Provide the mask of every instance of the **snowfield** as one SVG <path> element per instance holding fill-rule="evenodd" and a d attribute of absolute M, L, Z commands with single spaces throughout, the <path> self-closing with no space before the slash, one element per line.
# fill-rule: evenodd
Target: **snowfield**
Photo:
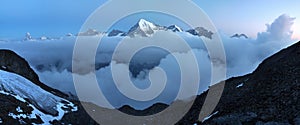
<path fill-rule="evenodd" d="M 50 124 L 49 122 L 53 121 L 54 120 L 60 120 L 64 115 L 66 113 L 71 111 L 71 112 L 77 111 L 77 106 L 76 106 L 71 102 L 62 98 L 56 96 L 42 89 L 38 86 L 26 79 L 21 76 L 15 74 L 0 70 L 0 93 L 6 95 L 12 96 L 18 100 L 22 102 L 27 102 L 26 99 L 30 100 L 29 105 L 29 106 L 33 108 L 32 114 L 28 115 L 24 114 L 20 114 L 16 115 L 12 113 L 7 114 L 15 119 L 20 118 L 24 118 L 35 119 L 36 115 L 40 117 L 44 123 L 45 124 Z M 17 112 L 22 113 L 23 111 L 19 106 L 16 110 Z M 58 113 L 58 115 L 56 116 L 50 115 L 53 113 Z M 45 113 L 40 110 L 41 108 L 49 113 Z M 69 111 L 68 112 L 68 107 L 72 107 L 73 108 Z"/>

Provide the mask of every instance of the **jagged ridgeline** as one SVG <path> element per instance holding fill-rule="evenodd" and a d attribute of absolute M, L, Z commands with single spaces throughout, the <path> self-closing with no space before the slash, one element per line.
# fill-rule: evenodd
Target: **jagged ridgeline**
<path fill-rule="evenodd" d="M 111 31 L 107 33 L 103 32 L 100 32 L 94 29 L 88 29 L 87 31 L 76 34 L 79 36 L 88 36 L 103 35 L 107 34 L 108 37 L 113 37 L 118 36 L 125 37 L 123 36 L 134 37 L 140 36 L 143 37 L 148 37 L 152 36 L 155 32 L 160 31 L 182 32 L 186 32 L 192 35 L 201 37 L 202 36 L 209 39 L 212 39 L 213 32 L 208 30 L 203 27 L 196 27 L 193 29 L 189 29 L 185 31 L 180 27 L 174 24 L 169 26 L 162 26 L 151 22 L 144 19 L 140 19 L 139 21 L 126 32 L 127 31 L 122 31 L 118 29 L 114 29 Z"/>

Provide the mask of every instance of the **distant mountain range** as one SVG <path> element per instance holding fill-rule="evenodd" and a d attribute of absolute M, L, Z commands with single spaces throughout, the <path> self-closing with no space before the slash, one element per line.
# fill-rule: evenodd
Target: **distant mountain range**
<path fill-rule="evenodd" d="M 77 36 L 91 36 L 103 34 L 107 34 L 108 37 L 121 36 L 137 37 L 138 36 L 145 37 L 149 37 L 153 35 L 156 31 L 163 31 L 182 32 L 186 32 L 191 34 L 195 36 L 203 36 L 207 38 L 212 39 L 213 32 L 208 30 L 203 27 L 197 27 L 194 29 L 190 29 L 186 31 L 183 30 L 183 29 L 176 25 L 166 26 L 161 26 L 157 24 L 151 22 L 144 19 L 140 19 L 135 25 L 130 28 L 127 32 L 116 29 L 114 29 L 111 31 L 107 33 L 103 32 L 99 32 L 95 30 L 91 29 L 89 29 L 85 32 L 78 33 Z"/>
<path fill-rule="evenodd" d="M 65 35 L 66 37 L 81 36 L 91 36 L 106 35 L 109 37 L 117 37 L 115 36 L 123 37 L 127 36 L 132 38 L 135 37 L 139 36 L 144 37 L 148 37 L 152 36 L 155 32 L 159 31 L 163 31 L 180 32 L 184 32 L 188 33 L 192 35 L 201 37 L 202 36 L 209 39 L 212 39 L 212 37 L 215 33 L 212 32 L 203 27 L 196 27 L 193 29 L 184 30 L 180 27 L 176 25 L 165 26 L 161 26 L 157 24 L 151 22 L 144 19 L 140 19 L 138 22 L 127 31 L 123 31 L 118 29 L 114 29 L 109 32 L 101 32 L 94 29 L 88 29 L 87 31 L 78 33 L 73 35 L 74 34 L 69 33 Z M 26 41 L 30 41 L 43 40 L 41 41 L 48 40 L 53 40 L 62 39 L 60 38 L 52 38 L 44 36 L 43 36 L 39 38 L 33 38 L 29 32 L 26 32 L 24 40 Z M 230 38 L 248 38 L 248 36 L 244 34 L 235 34 Z"/>

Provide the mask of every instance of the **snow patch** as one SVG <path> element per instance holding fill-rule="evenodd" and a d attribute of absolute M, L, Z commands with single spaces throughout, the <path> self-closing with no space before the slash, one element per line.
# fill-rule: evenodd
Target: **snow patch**
<path fill-rule="evenodd" d="M 17 112 L 22 113 L 24 111 L 20 108 L 22 107 L 17 107 L 16 110 Z"/>
<path fill-rule="evenodd" d="M 5 66 L 0 66 L 4 69 L 7 69 L 7 67 Z"/>
<path fill-rule="evenodd" d="M 3 122 L 1 118 L 0 119 L 0 124 L 4 123 Z"/>
<path fill-rule="evenodd" d="M 68 101 L 69 105 L 68 103 L 67 106 L 72 107 L 71 112 L 75 112 L 78 111 L 78 107 L 74 105 L 76 104 L 69 102 Z"/>
<path fill-rule="evenodd" d="M 219 111 L 217 111 L 212 114 L 204 118 L 202 122 L 203 122 L 209 119 L 215 115 L 219 113 Z"/>
<path fill-rule="evenodd" d="M 235 87 L 238 88 L 243 87 L 244 83 L 240 83 L 240 84 Z"/>
<path fill-rule="evenodd" d="M 19 114 L 17 115 L 13 113 L 9 113 L 8 116 L 10 116 L 15 119 L 26 118 L 27 118 L 27 115 L 25 114 Z"/>

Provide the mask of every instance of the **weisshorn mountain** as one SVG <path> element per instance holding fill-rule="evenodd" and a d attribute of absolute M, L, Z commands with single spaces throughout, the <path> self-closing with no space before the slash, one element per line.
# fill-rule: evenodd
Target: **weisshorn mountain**
<path fill-rule="evenodd" d="M 176 25 L 165 26 L 161 26 L 157 24 L 151 22 L 144 19 L 140 19 L 135 25 L 130 28 L 127 32 L 116 29 L 114 29 L 111 31 L 107 33 L 101 33 L 95 30 L 91 29 L 90 29 L 85 32 L 79 33 L 78 36 L 91 36 L 103 34 L 107 34 L 108 37 L 122 36 L 135 37 L 139 36 L 142 37 L 148 37 L 152 36 L 155 32 L 159 31 L 163 31 L 182 32 L 186 32 L 192 35 L 197 36 L 203 36 L 207 38 L 212 39 L 212 36 L 214 33 L 208 30 L 203 27 L 197 27 L 194 29 L 190 29 L 186 31 L 183 30 L 183 29 Z"/>
<path fill-rule="evenodd" d="M 240 125 L 244 124 L 269 125 L 300 125 L 300 103 L 299 99 L 300 91 L 300 42 L 295 44 L 277 53 L 263 61 L 253 73 L 247 75 L 226 80 L 224 90 L 221 98 L 217 106 L 211 115 L 200 121 L 198 121 L 199 114 L 208 91 L 203 93 L 197 97 L 190 111 L 176 124 L 180 125 L 201 124 Z M 73 100 L 66 95 L 59 91 L 49 87 L 40 82 L 38 77 L 30 67 L 26 60 L 9 50 L 0 50 L 0 124 L 88 124 L 92 125 L 97 123 L 87 114 L 97 110 L 105 110 L 90 103 L 80 103 L 76 100 Z M 168 107 L 168 105 L 158 103 L 147 109 L 140 111 L 127 106 L 121 107 L 119 110 L 125 113 L 138 116 L 149 115 L 159 112 Z M 98 114 L 99 117 L 114 114 Z M 83 109 L 82 104 L 88 107 L 86 110 Z M 209 88 L 218 87 L 219 83 Z"/>

